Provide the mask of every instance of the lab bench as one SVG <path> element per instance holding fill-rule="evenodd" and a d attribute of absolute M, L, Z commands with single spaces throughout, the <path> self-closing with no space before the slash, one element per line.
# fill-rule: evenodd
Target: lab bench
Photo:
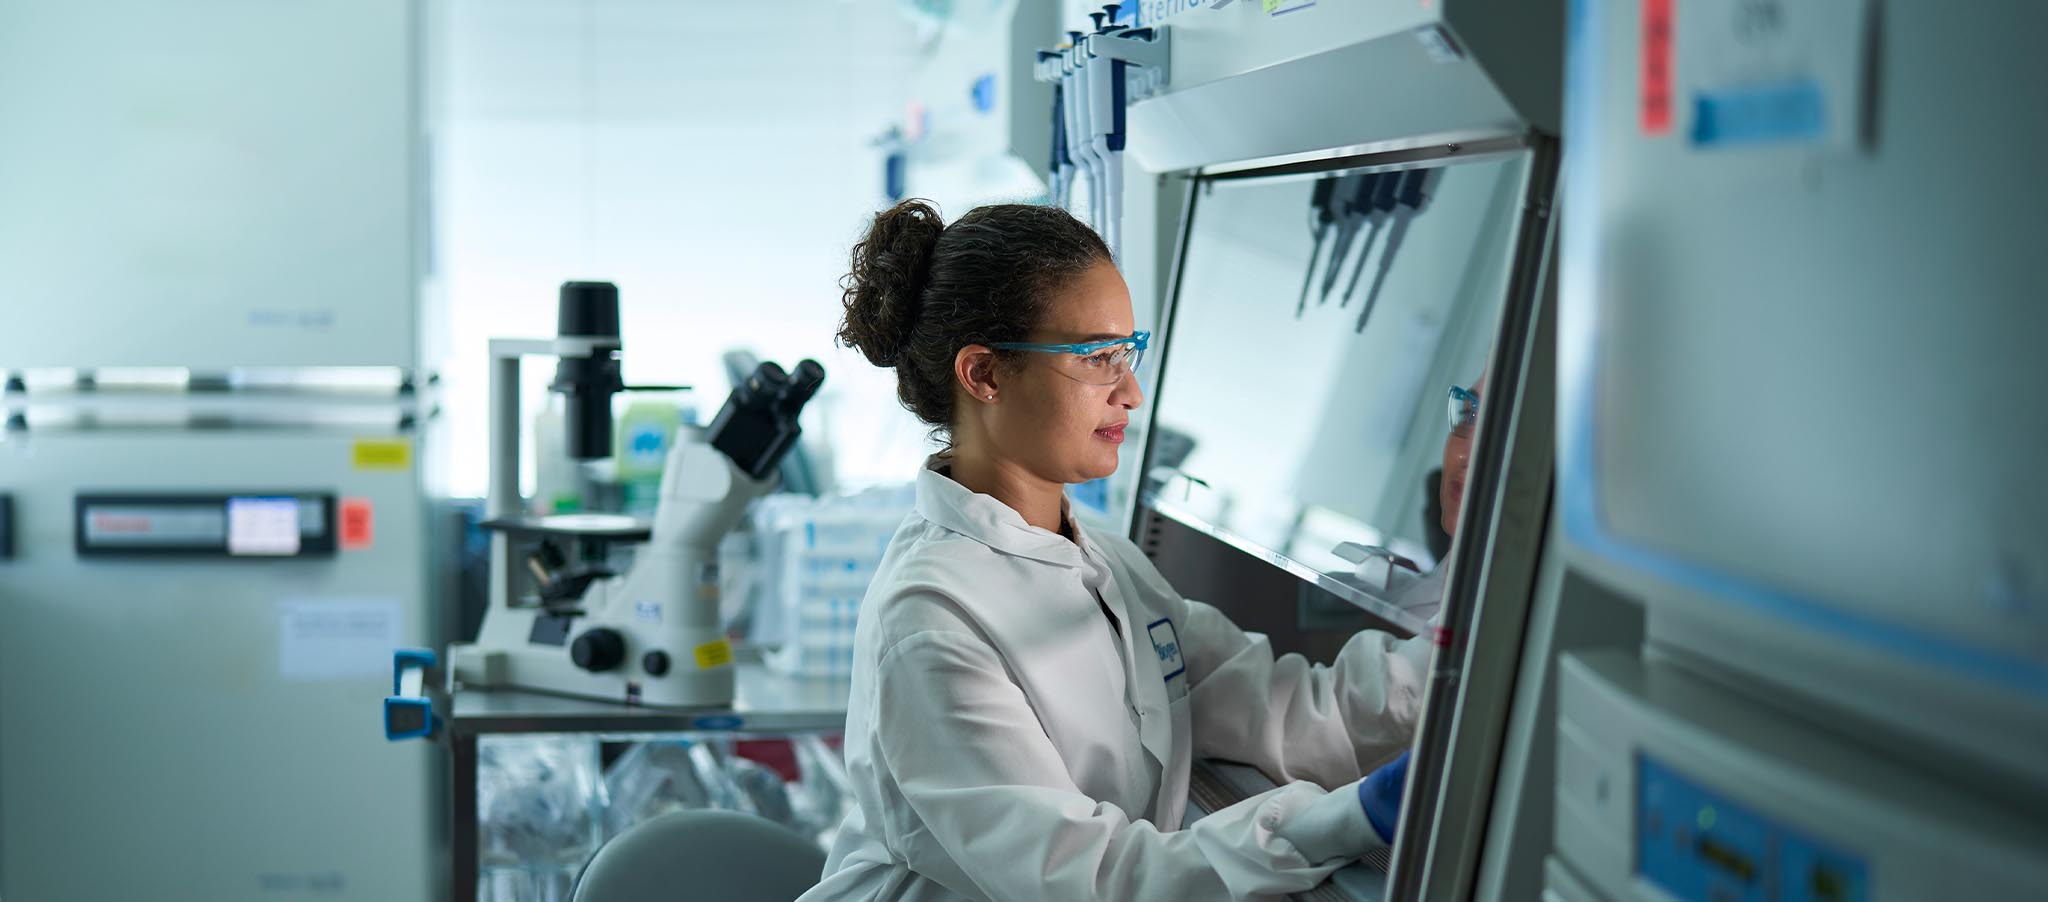
<path fill-rule="evenodd" d="M 479 882 L 478 743 L 482 736 L 530 734 L 579 734 L 603 740 L 633 740 L 677 734 L 763 736 L 842 732 L 844 725 L 848 683 L 787 677 L 756 661 L 743 660 L 736 665 L 735 701 L 729 706 L 694 709 L 657 709 L 508 689 L 451 688 L 443 726 L 451 751 L 451 900 L 476 900 Z"/>
<path fill-rule="evenodd" d="M 780 736 L 843 731 L 848 688 L 847 683 L 794 678 L 778 674 L 759 662 L 744 659 L 737 664 L 735 701 L 729 706 L 687 710 L 638 707 L 509 689 L 456 688 L 450 692 L 444 726 L 451 749 L 451 899 L 476 900 L 480 878 L 477 778 L 479 737 L 490 735 L 549 734 L 589 735 L 602 740 L 630 740 L 679 734 Z M 1190 806 L 1205 814 L 1274 787 L 1256 768 L 1212 761 L 1199 763 L 1191 776 Z M 1346 866 L 1317 888 L 1291 897 L 1302 902 L 1375 902 L 1385 897 L 1386 859 L 1381 855 Z"/>

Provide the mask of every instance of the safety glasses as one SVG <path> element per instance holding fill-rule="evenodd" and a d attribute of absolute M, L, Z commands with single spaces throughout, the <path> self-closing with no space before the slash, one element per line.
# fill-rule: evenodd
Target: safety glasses
<path fill-rule="evenodd" d="M 1479 411 L 1480 398 L 1469 389 L 1453 385 L 1449 388 L 1447 413 L 1450 428 L 1453 434 L 1461 438 L 1471 437 Z"/>
<path fill-rule="evenodd" d="M 1000 350 L 1024 351 L 1062 355 L 1055 358 L 1060 373 L 1080 382 L 1097 385 L 1112 385 L 1121 382 L 1124 377 L 1136 370 L 1149 343 L 1149 331 L 1137 331 L 1130 336 L 1077 344 L 1056 344 L 1013 342 L 992 343 L 989 347 Z"/>

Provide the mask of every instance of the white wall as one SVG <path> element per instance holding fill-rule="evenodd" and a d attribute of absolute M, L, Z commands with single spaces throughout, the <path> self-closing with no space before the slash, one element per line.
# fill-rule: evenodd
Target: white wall
<path fill-rule="evenodd" d="M 908 478 L 925 447 L 923 430 L 893 399 L 893 375 L 832 344 L 848 250 L 882 200 L 881 156 L 868 142 L 897 117 L 916 52 L 909 23 L 885 0 L 799 0 L 770 7 L 644 0 L 431 0 L 429 7 L 429 123 L 435 251 L 426 298 L 440 315 L 429 341 L 444 381 L 439 462 L 429 473 L 438 492 L 478 496 L 485 486 L 486 341 L 490 336 L 543 337 L 553 334 L 556 288 L 567 279 L 606 279 L 620 285 L 628 383 L 691 383 L 701 417 L 708 421 L 728 390 L 717 356 L 742 345 L 786 365 L 812 355 L 828 368 L 827 388 L 804 421 L 812 435 L 829 432 L 843 485 Z M 551 367 L 531 365 L 532 398 Z"/>

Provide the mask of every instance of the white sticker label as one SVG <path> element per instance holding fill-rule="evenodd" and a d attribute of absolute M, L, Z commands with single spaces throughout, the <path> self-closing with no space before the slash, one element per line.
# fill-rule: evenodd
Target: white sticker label
<path fill-rule="evenodd" d="M 1676 123 L 1699 147 L 1786 142 L 1815 144 L 1828 151 L 1854 152 L 1864 144 L 1870 87 L 1873 0 L 1688 0 L 1676 3 Z"/>
<path fill-rule="evenodd" d="M 287 599 L 276 602 L 279 627 L 278 657 L 280 677 L 290 680 L 321 680 L 390 675 L 393 651 L 402 645 L 401 606 L 397 599 Z"/>
<path fill-rule="evenodd" d="M 301 526 L 299 504 L 296 498 L 233 497 L 227 500 L 227 550 L 232 555 L 268 555 L 285 556 L 296 555 L 300 550 Z"/>

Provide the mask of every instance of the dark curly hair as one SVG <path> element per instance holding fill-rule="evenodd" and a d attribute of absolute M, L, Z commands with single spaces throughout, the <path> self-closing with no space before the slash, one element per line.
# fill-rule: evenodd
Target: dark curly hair
<path fill-rule="evenodd" d="M 899 396 L 905 407 L 940 433 L 952 427 L 955 412 L 954 359 L 963 346 L 1026 340 L 1044 315 L 1049 299 L 1086 270 L 1113 258 L 1099 235 L 1064 210 L 1049 206 L 1006 204 L 977 207 L 948 226 L 930 200 L 908 199 L 877 215 L 864 238 L 852 248 L 850 273 L 842 279 L 844 316 L 837 336 L 841 344 L 858 349 L 872 364 L 896 369 Z"/>

